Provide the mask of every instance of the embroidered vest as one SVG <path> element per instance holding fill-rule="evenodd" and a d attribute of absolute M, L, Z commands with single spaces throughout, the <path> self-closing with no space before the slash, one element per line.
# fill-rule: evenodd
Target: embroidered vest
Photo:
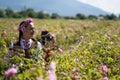
<path fill-rule="evenodd" d="M 31 40 L 33 41 L 31 47 L 28 49 L 24 49 L 20 46 L 19 42 L 15 43 L 13 46 L 13 48 L 10 48 L 9 51 L 9 57 L 14 57 L 12 56 L 18 55 L 20 57 L 22 56 L 19 54 L 24 53 L 25 54 L 25 58 L 32 58 L 32 56 L 36 50 L 39 50 L 37 48 L 38 44 L 36 40 L 34 39 Z M 36 54 L 37 56 L 37 53 Z"/>

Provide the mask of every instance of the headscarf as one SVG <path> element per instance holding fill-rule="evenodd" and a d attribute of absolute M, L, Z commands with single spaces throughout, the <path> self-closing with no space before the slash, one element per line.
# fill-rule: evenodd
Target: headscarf
<path fill-rule="evenodd" d="M 24 21 L 23 22 L 19 27 L 18 30 L 24 32 L 25 28 L 29 23 L 33 22 L 33 19 L 32 18 L 28 18 Z"/>

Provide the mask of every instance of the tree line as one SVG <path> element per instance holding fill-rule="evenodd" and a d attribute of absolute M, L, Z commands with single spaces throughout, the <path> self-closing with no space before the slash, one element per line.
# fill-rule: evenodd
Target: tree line
<path fill-rule="evenodd" d="M 120 16 L 117 17 L 115 14 L 99 15 L 100 16 L 90 15 L 87 16 L 81 13 L 78 13 L 74 16 L 60 16 L 60 15 L 56 13 L 51 13 L 53 14 L 46 13 L 43 11 L 41 11 L 35 12 L 34 9 L 30 8 L 16 12 L 14 11 L 10 8 L 5 8 L 7 9 L 2 10 L 4 9 L 0 9 L 0 18 L 24 18 L 28 17 L 42 19 L 55 19 L 59 18 L 70 19 L 78 19 L 82 20 L 87 19 L 92 19 L 103 18 L 107 20 L 111 20 L 120 19 Z"/>

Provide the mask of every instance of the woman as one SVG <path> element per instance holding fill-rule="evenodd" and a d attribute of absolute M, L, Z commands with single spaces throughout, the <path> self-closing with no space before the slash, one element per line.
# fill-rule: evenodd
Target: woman
<path fill-rule="evenodd" d="M 26 58 L 30 58 L 30 54 L 29 51 L 31 48 L 35 49 L 33 48 L 38 48 L 40 51 L 42 48 L 41 43 L 37 41 L 36 41 L 33 39 L 32 38 L 34 34 L 34 26 L 33 19 L 29 18 L 24 21 L 20 23 L 22 24 L 19 25 L 19 39 L 16 45 L 22 46 L 20 47 L 23 48 L 25 51 L 25 56 Z"/>
<path fill-rule="evenodd" d="M 55 36 L 51 35 L 47 30 L 43 31 L 42 30 L 41 36 L 42 42 L 41 40 L 43 47 L 43 49 L 46 54 L 45 57 L 45 61 L 47 61 L 48 63 L 49 59 L 49 58 L 52 54 L 51 50 L 54 50 L 55 49 L 55 45 L 56 39 L 55 41 Z"/>
<path fill-rule="evenodd" d="M 27 19 L 21 22 L 18 29 L 19 31 L 19 37 L 18 41 L 14 44 L 15 43 L 11 43 L 11 44 L 8 56 L 11 57 L 16 56 L 14 55 L 18 55 L 15 53 L 25 53 L 25 58 L 29 58 L 33 57 L 33 56 L 30 51 L 32 50 L 30 49 L 37 49 L 34 51 L 36 51 L 35 55 L 38 55 L 38 53 L 42 48 L 42 47 L 41 43 L 33 39 L 32 38 L 34 34 L 34 23 L 32 18 L 27 18 Z"/>

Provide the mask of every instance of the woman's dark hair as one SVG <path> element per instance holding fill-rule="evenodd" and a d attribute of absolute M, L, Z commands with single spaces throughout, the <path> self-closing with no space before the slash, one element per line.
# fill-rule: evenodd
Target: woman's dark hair
<path fill-rule="evenodd" d="M 20 45 L 20 41 L 21 37 L 23 34 L 23 33 L 20 29 L 19 32 L 19 36 L 18 45 Z M 21 26 L 24 22 L 25 21 L 22 21 L 19 26 Z"/>
<path fill-rule="evenodd" d="M 48 34 L 48 31 L 42 31 L 41 36 L 42 40 L 42 44 L 45 45 L 45 40 Z"/>
<path fill-rule="evenodd" d="M 53 41 L 54 44 L 54 41 L 55 43 L 54 38 L 49 32 L 45 30 L 44 32 L 43 30 L 41 34 L 42 44 L 45 45 L 45 42 L 47 41 L 50 42 L 48 41 Z"/>

